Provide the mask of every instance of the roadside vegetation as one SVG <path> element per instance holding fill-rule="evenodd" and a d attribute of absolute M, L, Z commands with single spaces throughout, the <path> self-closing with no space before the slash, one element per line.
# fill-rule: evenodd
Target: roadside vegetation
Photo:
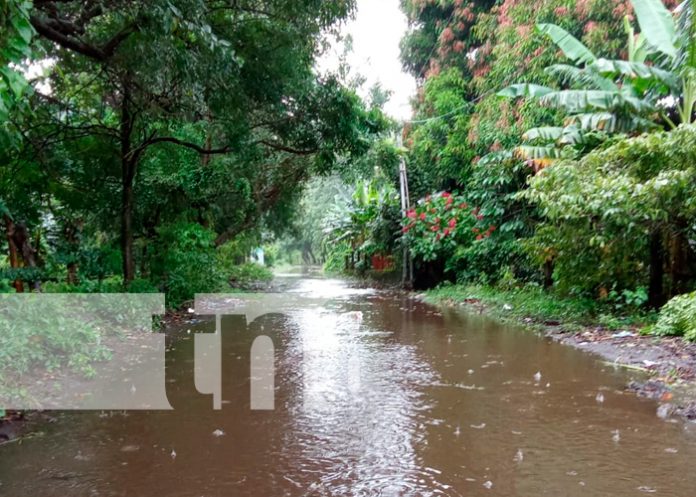
<path fill-rule="evenodd" d="M 528 285 L 520 287 L 473 285 L 443 285 L 425 293 L 426 301 L 438 304 L 461 304 L 499 319 L 530 327 L 558 326 L 567 331 L 574 331 L 587 327 L 599 327 L 609 330 L 648 329 L 655 323 L 656 317 L 655 313 L 641 309 L 646 296 L 632 294 L 616 295 L 608 302 L 602 302 L 589 298 L 574 298 L 549 292 L 538 286 Z"/>
<path fill-rule="evenodd" d="M 308 189 L 302 201 L 302 227 L 295 235 L 327 270 L 374 278 L 385 274 L 383 260 L 397 281 L 401 279 L 403 247 L 407 245 L 414 262 L 417 289 L 438 288 L 431 294 L 439 298 L 477 299 L 498 306 L 508 303 L 514 314 L 544 321 L 597 325 L 609 328 L 640 327 L 646 332 L 696 339 L 691 292 L 696 288 L 696 113 L 696 57 L 694 9 L 691 1 L 629 0 L 567 2 L 563 0 L 519 1 L 402 1 L 412 27 L 402 42 L 402 63 L 420 82 L 413 121 L 404 125 L 404 149 L 373 148 L 369 165 Z M 407 166 L 412 206 L 401 215 L 398 162 L 402 158 Z"/>
<path fill-rule="evenodd" d="M 5 292 L 166 292 L 168 306 L 176 308 L 199 292 L 222 291 L 270 278 L 269 271 L 251 264 L 251 252 L 288 233 L 305 184 L 313 177 L 331 174 L 363 157 L 389 122 L 377 107 L 362 101 L 340 72 L 319 74 L 314 67 L 327 35 L 352 14 L 355 3 L 345 0 L 285 2 L 236 2 L 222 9 L 213 2 L 193 0 L 163 0 L 122 3 L 8 0 L 0 8 L 0 119 L 0 213 L 4 230 L 0 285 Z"/>
<path fill-rule="evenodd" d="M 184 308 L 197 292 L 253 290 L 272 278 L 271 266 L 285 262 L 278 257 L 277 243 L 291 230 L 305 185 L 314 178 L 339 174 L 367 155 L 391 125 L 378 105 L 363 101 L 343 73 L 316 71 L 315 62 L 324 49 L 324 41 L 354 12 L 353 0 L 248 1 L 166 0 L 123 2 L 6 0 L 0 6 L 0 220 L 1 230 L 0 291 L 6 293 L 165 293 L 168 309 Z M 67 368 L 89 375 L 92 362 L 108 356 L 102 342 L 104 327 L 78 324 L 79 320 L 68 312 L 35 317 L 33 330 L 4 320 L 0 336 L 0 380 L 43 369 Z M 57 332 L 41 336 L 45 319 L 63 319 Z M 251 255 L 266 248 L 264 268 Z"/>
<path fill-rule="evenodd" d="M 180 308 L 197 293 L 257 288 L 272 277 L 268 267 L 296 264 L 320 266 L 329 272 L 400 281 L 406 247 L 413 261 L 416 288 L 434 288 L 438 298 L 479 300 L 537 320 L 620 327 L 647 324 L 650 332 L 696 339 L 696 179 L 696 25 L 693 1 L 657 0 L 402 0 L 411 27 L 402 42 L 402 64 L 419 82 L 412 121 L 400 126 L 381 112 L 390 94 L 377 85 L 364 92 L 364 80 L 346 64 L 349 40 L 339 70 L 322 74 L 315 66 L 327 39 L 354 12 L 353 0 L 261 1 L 239 1 L 222 8 L 207 0 L 165 0 L 121 2 L 7 0 L 0 7 L 0 210 L 3 228 L 0 291 L 58 293 L 165 292 L 169 308 Z M 399 167 L 404 161 L 412 206 L 401 208 Z M 254 263 L 250 254 L 263 247 L 267 268 Z M 12 350 L 9 335 L 0 333 L 0 350 Z"/>

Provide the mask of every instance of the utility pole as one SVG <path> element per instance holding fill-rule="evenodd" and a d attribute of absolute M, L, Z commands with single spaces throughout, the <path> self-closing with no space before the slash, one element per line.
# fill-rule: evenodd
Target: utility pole
<path fill-rule="evenodd" d="M 397 146 L 400 159 L 399 170 L 401 207 L 402 211 L 402 219 L 406 220 L 408 211 L 410 210 L 410 201 L 408 183 L 408 177 L 404 154 L 405 150 L 403 147 L 403 127 L 401 127 L 397 133 Z M 402 287 L 406 289 L 413 289 L 413 263 L 407 243 L 406 244 L 405 239 L 402 243 L 403 247 L 402 262 Z"/>

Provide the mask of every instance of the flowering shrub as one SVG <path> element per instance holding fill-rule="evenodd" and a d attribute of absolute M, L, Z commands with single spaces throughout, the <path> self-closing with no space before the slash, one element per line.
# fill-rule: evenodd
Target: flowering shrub
<path fill-rule="evenodd" d="M 444 192 L 426 198 L 418 203 L 417 207 L 408 211 L 407 217 L 404 222 L 403 232 L 414 255 L 428 261 L 452 254 L 458 247 L 467 246 L 475 242 L 488 238 L 495 231 L 496 226 L 491 225 L 485 226 L 484 216 L 479 212 L 479 208 L 470 206 L 461 195 Z"/>

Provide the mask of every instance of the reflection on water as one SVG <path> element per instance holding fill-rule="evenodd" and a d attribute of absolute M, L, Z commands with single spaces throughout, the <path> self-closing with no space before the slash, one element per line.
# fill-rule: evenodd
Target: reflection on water
<path fill-rule="evenodd" d="M 194 392 L 192 338 L 185 330 L 169 338 L 168 393 L 175 412 L 64 413 L 44 428 L 45 435 L 0 447 L 0 496 L 302 496 L 494 495 L 505 496 L 628 496 L 650 494 L 679 497 L 692 495 L 696 480 L 692 465 L 696 454 L 695 426 L 660 421 L 655 415 L 655 404 L 622 392 L 627 373 L 603 369 L 595 358 L 535 336 L 472 317 L 438 311 L 400 294 L 352 289 L 336 280 L 304 279 L 289 290 L 328 300 L 326 305 L 296 309 L 286 315 L 266 315 L 247 325 L 237 317 L 223 318 L 223 411 L 212 411 L 210 398 Z M 249 411 L 249 350 L 255 336 L 269 335 L 276 348 L 275 411 Z M 212 323 L 203 323 L 197 331 L 212 329 Z"/>

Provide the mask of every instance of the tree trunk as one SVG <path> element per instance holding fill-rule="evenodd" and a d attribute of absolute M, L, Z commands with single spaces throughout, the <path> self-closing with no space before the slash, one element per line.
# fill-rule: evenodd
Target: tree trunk
<path fill-rule="evenodd" d="M 78 274 L 78 266 L 76 262 L 71 262 L 67 264 L 67 275 L 66 282 L 70 285 L 76 285 L 79 283 Z"/>
<path fill-rule="evenodd" d="M 24 223 L 14 224 L 14 226 L 12 238 L 15 245 L 18 249 L 24 263 L 24 267 L 36 268 L 38 267 L 37 258 L 37 251 L 33 248 L 29 234 L 28 229 Z M 38 277 L 31 283 L 35 291 L 40 292 L 41 290 L 41 283 Z"/>
<path fill-rule="evenodd" d="M 123 263 L 123 274 L 124 286 L 127 286 L 135 278 L 135 263 L 133 251 L 133 229 L 132 225 L 133 211 L 133 186 L 125 180 L 122 186 L 123 190 L 122 199 L 121 234 L 121 247 Z"/>
<path fill-rule="evenodd" d="M 656 230 L 650 235 L 650 273 L 649 280 L 648 303 L 651 308 L 659 308 L 665 303 L 664 288 L 664 253 L 661 232 Z"/>
<path fill-rule="evenodd" d="M 688 226 L 687 221 L 676 221 L 676 230 L 672 235 L 670 242 L 670 297 L 687 292 L 686 285 L 687 275 L 686 266 L 688 250 L 688 242 L 684 235 Z"/>
<path fill-rule="evenodd" d="M 548 257 L 544 263 L 543 269 L 544 275 L 544 280 L 543 285 L 546 290 L 552 288 L 553 284 L 553 279 L 554 261 L 552 257 Z"/>
<path fill-rule="evenodd" d="M 79 241 L 78 232 L 79 230 L 78 223 L 70 220 L 66 222 L 64 233 L 65 240 L 69 249 L 70 255 L 71 258 L 75 258 L 79 248 Z M 72 260 L 67 263 L 67 273 L 66 282 L 70 285 L 76 285 L 79 283 L 78 272 L 78 264 L 76 260 Z"/>
<path fill-rule="evenodd" d="M 19 268 L 19 263 L 18 250 L 14 240 L 14 232 L 15 230 L 13 220 L 6 214 L 4 218 L 6 230 L 6 234 L 8 245 L 10 267 L 14 269 Z M 18 278 L 14 280 L 13 285 L 17 293 L 22 293 L 24 290 L 24 286 L 21 279 Z"/>
<path fill-rule="evenodd" d="M 134 202 L 133 185 L 137 158 L 135 157 L 131 145 L 131 134 L 133 130 L 133 117 L 130 111 L 130 91 L 128 83 L 124 81 L 123 88 L 123 94 L 121 106 L 120 133 L 122 180 L 121 227 L 121 243 L 123 278 L 124 286 L 128 286 L 135 276 L 135 263 L 133 249 L 133 214 Z"/>

